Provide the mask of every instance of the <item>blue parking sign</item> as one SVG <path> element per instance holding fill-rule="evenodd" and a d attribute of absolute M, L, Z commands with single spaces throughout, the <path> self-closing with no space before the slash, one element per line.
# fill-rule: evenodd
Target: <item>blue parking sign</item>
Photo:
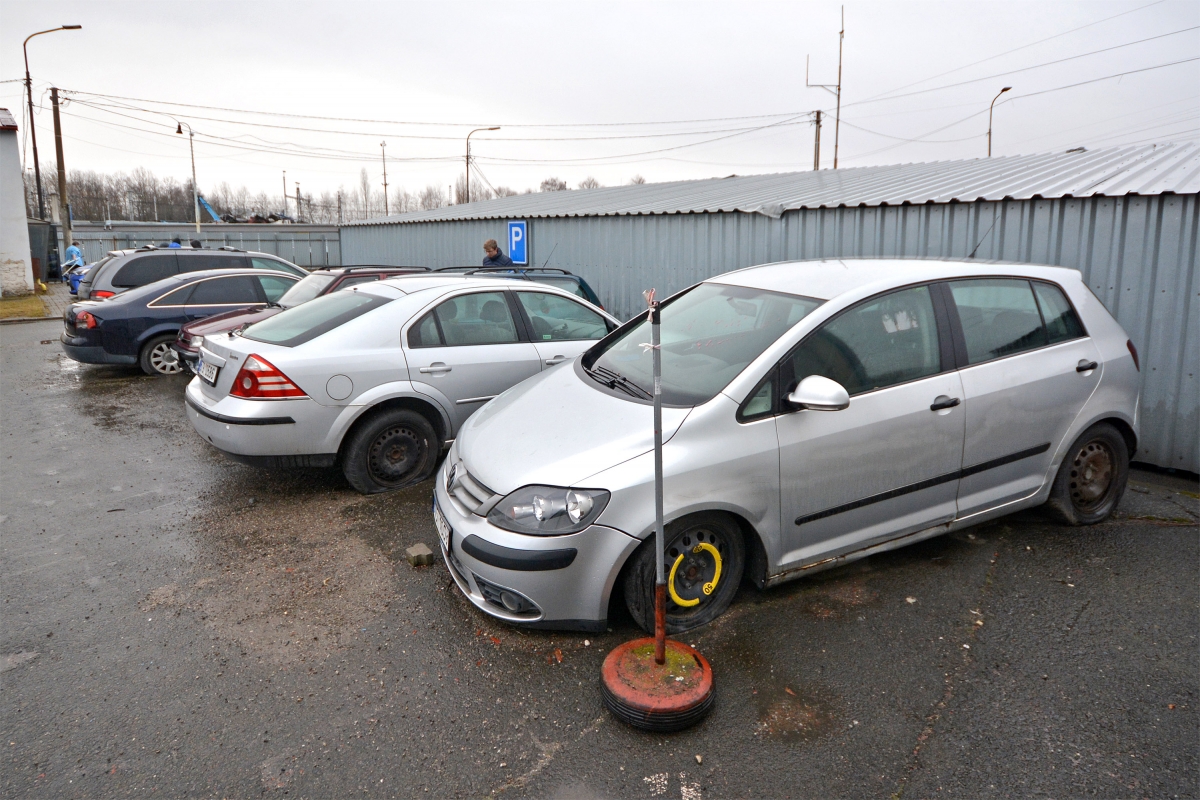
<path fill-rule="evenodd" d="M 528 265 L 527 232 L 527 221 L 508 221 L 508 239 L 509 255 L 515 265 Z"/>

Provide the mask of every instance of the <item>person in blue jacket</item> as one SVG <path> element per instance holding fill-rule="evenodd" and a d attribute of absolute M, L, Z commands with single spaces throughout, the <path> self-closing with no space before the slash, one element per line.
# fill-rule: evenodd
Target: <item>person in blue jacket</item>
<path fill-rule="evenodd" d="M 499 249 L 497 242 L 493 239 L 489 239 L 484 244 L 485 257 L 482 263 L 483 267 L 508 267 L 513 265 L 513 261 Z"/>
<path fill-rule="evenodd" d="M 181 239 L 176 235 L 168 246 L 168 248 L 173 249 L 182 248 Z"/>
<path fill-rule="evenodd" d="M 65 262 L 62 266 L 66 269 L 84 264 L 81 248 L 77 241 L 73 241 L 70 246 L 66 248 L 65 255 Z"/>

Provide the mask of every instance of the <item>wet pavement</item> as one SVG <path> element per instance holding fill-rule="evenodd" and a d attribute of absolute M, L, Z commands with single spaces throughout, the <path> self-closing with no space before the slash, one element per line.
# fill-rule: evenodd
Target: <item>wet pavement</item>
<path fill-rule="evenodd" d="M 589 798 L 1033 796 L 1194 797 L 1199 792 L 1197 691 L 1200 686 L 1200 503 L 1195 482 L 1137 473 L 1116 520 L 1090 529 L 1063 529 L 1030 512 L 873 558 L 763 593 L 744 588 L 729 614 L 684 638 L 713 663 L 719 699 L 711 716 L 693 731 L 655 737 L 625 728 L 603 710 L 597 681 L 605 652 L 638 633 L 618 603 L 605 635 L 522 631 L 494 622 L 461 599 L 443 565 L 409 568 L 402 550 L 417 541 L 435 547 L 427 484 L 389 496 L 361 497 L 335 472 L 272 473 L 230 463 L 196 437 L 182 412 L 183 379 L 153 379 L 131 370 L 77 365 L 56 344 L 62 323 L 50 321 L 0 328 L 0 546 L 0 674 L 4 797 L 366 797 L 487 796 Z"/>

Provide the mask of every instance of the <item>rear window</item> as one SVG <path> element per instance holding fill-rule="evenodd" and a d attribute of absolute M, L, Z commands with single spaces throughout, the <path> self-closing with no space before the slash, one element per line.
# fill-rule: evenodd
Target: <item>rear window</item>
<path fill-rule="evenodd" d="M 302 279 L 280 298 L 279 303 L 283 306 L 288 308 L 308 302 L 319 295 L 337 277 L 324 272 L 324 274 L 312 274 Z"/>
<path fill-rule="evenodd" d="M 247 328 L 243 335 L 246 339 L 290 347 L 305 343 L 391 301 L 391 298 L 352 291 L 329 294 L 295 307 L 289 308 L 275 316 Z"/>
<path fill-rule="evenodd" d="M 140 256 L 132 259 L 118 269 L 111 282 L 114 287 L 121 288 L 132 288 L 142 286 L 177 274 L 177 261 L 175 255 L 162 253 Z"/>
<path fill-rule="evenodd" d="M 535 281 L 553 286 L 569 292 L 581 298 L 590 302 L 590 299 L 584 291 L 580 283 L 569 278 L 558 278 L 535 276 L 529 276 Z"/>

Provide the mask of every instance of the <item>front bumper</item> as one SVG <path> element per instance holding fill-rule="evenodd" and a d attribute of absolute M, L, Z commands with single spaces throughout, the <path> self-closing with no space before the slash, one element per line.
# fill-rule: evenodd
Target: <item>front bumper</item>
<path fill-rule="evenodd" d="M 93 364 L 103 364 L 132 365 L 137 363 L 137 358 L 133 356 L 113 354 L 106 352 L 102 346 L 90 344 L 85 337 L 72 337 L 64 331 L 60 338 L 60 343 L 65 353 L 74 360 L 82 363 Z"/>
<path fill-rule="evenodd" d="M 471 603 L 487 614 L 513 624 L 549 629 L 601 631 L 606 627 L 609 598 L 621 567 L 640 541 L 614 528 L 594 524 L 580 533 L 557 536 L 529 536 L 500 529 L 464 508 L 445 491 L 445 464 L 435 477 L 434 500 L 452 529 L 451 553 L 442 547 L 443 557 L 457 586 Z M 515 592 L 535 607 L 530 611 L 512 612 L 498 601 L 500 591 Z"/>
<path fill-rule="evenodd" d="M 282 457 L 334 455 L 321 452 L 340 409 L 322 406 L 309 398 L 260 401 L 227 396 L 215 401 L 205 396 L 200 386 L 201 379 L 195 376 L 185 391 L 185 406 L 188 417 L 199 435 L 219 449 L 234 457 Z"/>

